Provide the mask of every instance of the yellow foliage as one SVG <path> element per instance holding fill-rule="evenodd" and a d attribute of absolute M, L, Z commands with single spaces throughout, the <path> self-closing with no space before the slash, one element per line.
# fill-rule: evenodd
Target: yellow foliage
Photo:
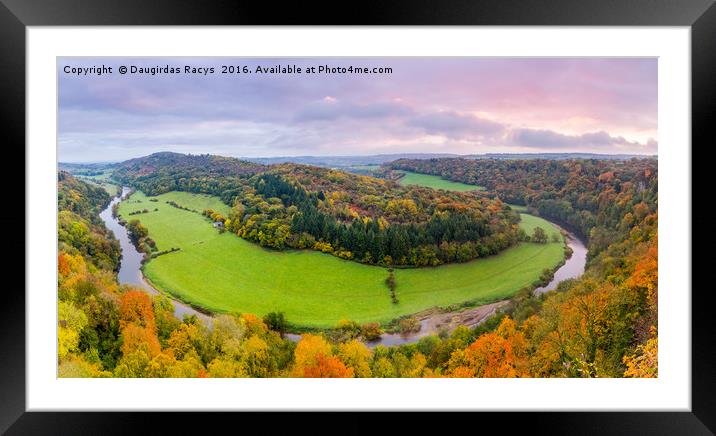
<path fill-rule="evenodd" d="M 644 344 L 638 346 L 634 354 L 630 356 L 624 356 L 623 361 L 627 368 L 624 374 L 625 377 L 646 378 L 658 378 L 658 337 L 653 337 Z"/>
<path fill-rule="evenodd" d="M 300 376 L 303 374 L 303 368 L 316 365 L 317 363 L 317 355 L 322 354 L 327 356 L 331 356 L 331 346 L 327 343 L 323 337 L 310 334 L 304 334 L 298 343 L 295 350 L 295 375 Z"/>
<path fill-rule="evenodd" d="M 354 373 L 355 377 L 364 378 L 371 377 L 371 370 L 369 365 L 369 361 L 371 356 L 371 351 L 361 342 L 355 339 L 338 346 L 338 356 L 345 365 L 354 369 Z"/>
<path fill-rule="evenodd" d="M 84 378 L 111 377 L 111 372 L 101 370 L 99 364 L 95 364 L 88 362 L 80 356 L 72 355 L 68 355 L 67 358 L 59 362 L 58 369 L 58 377 L 63 378 Z"/>
<path fill-rule="evenodd" d="M 209 377 L 216 378 L 243 378 L 248 376 L 242 366 L 238 362 L 228 359 L 216 358 L 208 364 Z"/>
<path fill-rule="evenodd" d="M 241 359 L 245 371 L 252 377 L 267 377 L 270 375 L 271 365 L 271 358 L 269 354 L 269 349 L 268 345 L 264 340 L 257 336 L 253 336 L 243 342 Z"/>
<path fill-rule="evenodd" d="M 71 352 L 76 351 L 79 341 L 79 333 L 87 324 L 88 320 L 84 312 L 77 308 L 72 304 L 61 300 L 58 305 L 58 358 L 63 359 Z"/>

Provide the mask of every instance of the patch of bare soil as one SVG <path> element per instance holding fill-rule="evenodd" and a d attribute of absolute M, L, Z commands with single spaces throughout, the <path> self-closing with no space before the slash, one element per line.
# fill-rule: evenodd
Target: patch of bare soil
<path fill-rule="evenodd" d="M 474 327 L 496 312 L 496 310 L 508 303 L 507 300 L 497 302 L 472 308 L 468 308 L 458 312 L 453 312 L 441 313 L 437 310 L 433 310 L 420 313 L 415 317 L 420 320 L 422 325 L 421 334 L 434 333 L 443 330 L 451 331 L 462 325 L 470 328 Z"/>

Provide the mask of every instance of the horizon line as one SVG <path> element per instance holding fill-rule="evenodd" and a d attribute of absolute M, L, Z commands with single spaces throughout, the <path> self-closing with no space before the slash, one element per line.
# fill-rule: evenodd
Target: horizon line
<path fill-rule="evenodd" d="M 291 155 L 269 156 L 229 156 L 221 154 L 211 153 L 184 153 L 169 151 L 159 151 L 152 153 L 126 159 L 119 161 L 57 161 L 58 164 L 104 164 L 117 163 L 163 153 L 173 153 L 177 154 L 198 156 L 203 155 L 210 155 L 227 157 L 231 157 L 242 160 L 247 159 L 271 159 L 294 158 L 345 158 L 413 155 L 456 156 L 454 157 L 483 156 L 496 156 L 550 155 L 582 155 L 603 156 L 658 157 L 658 153 L 650 154 L 628 153 L 606 153 L 584 152 L 534 152 L 510 153 L 496 152 L 464 154 L 440 152 L 414 152 L 392 153 L 338 155 Z"/>

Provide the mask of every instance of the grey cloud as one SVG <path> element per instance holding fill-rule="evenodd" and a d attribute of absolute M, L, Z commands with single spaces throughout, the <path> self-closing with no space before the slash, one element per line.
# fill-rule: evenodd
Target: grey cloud
<path fill-rule="evenodd" d="M 419 128 L 430 134 L 436 135 L 440 135 L 455 139 L 469 139 L 477 137 L 492 136 L 500 133 L 505 129 L 505 125 L 468 114 L 462 114 L 451 111 L 444 111 L 425 114 L 420 115 L 407 121 L 408 125 Z"/>
<path fill-rule="evenodd" d="M 611 147 L 615 147 L 646 148 L 650 150 L 656 150 L 657 144 L 656 140 L 650 139 L 645 145 L 635 141 L 630 141 L 620 136 L 612 136 L 604 131 L 592 132 L 579 135 L 568 135 L 549 130 L 525 129 L 514 129 L 508 133 L 508 142 L 512 145 L 529 148 L 546 149 L 605 149 Z"/>
<path fill-rule="evenodd" d="M 399 117 L 409 115 L 413 111 L 408 107 L 398 103 L 392 103 L 388 102 L 368 104 L 356 104 L 339 101 L 325 101 L 314 102 L 306 106 L 296 113 L 294 120 L 298 122 L 336 120 L 342 118 L 352 118 L 363 119 L 378 118 Z"/>

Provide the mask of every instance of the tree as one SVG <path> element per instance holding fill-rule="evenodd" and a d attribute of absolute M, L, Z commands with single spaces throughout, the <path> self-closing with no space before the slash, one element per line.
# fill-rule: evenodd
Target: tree
<path fill-rule="evenodd" d="M 288 325 L 284 312 L 270 312 L 263 318 L 263 322 L 265 323 L 268 328 L 279 333 L 282 339 Z"/>
<path fill-rule="evenodd" d="M 623 361 L 627 368 L 623 375 L 626 377 L 649 378 L 654 378 L 658 377 L 658 338 L 655 337 L 650 339 L 644 344 L 638 346 L 634 354 L 628 356 L 624 356 Z"/>
<path fill-rule="evenodd" d="M 138 219 L 132 219 L 127 224 L 127 229 L 129 233 L 130 238 L 137 244 L 141 241 L 148 236 L 148 230 Z"/>
<path fill-rule="evenodd" d="M 542 244 L 547 242 L 547 236 L 546 232 L 539 226 L 534 228 L 533 233 L 531 240 L 534 242 L 540 243 Z"/>
<path fill-rule="evenodd" d="M 67 358 L 59 362 L 57 376 L 61 378 L 79 378 L 102 377 L 111 377 L 111 373 L 108 371 L 103 371 L 98 364 L 91 363 L 82 357 L 73 355 L 68 355 Z"/>
<path fill-rule="evenodd" d="M 361 326 L 360 333 L 364 340 L 371 342 L 379 339 L 383 333 L 379 323 L 366 323 Z"/>
<path fill-rule="evenodd" d="M 354 369 L 348 368 L 336 357 L 332 355 L 331 346 L 320 336 L 307 334 L 302 336 L 295 350 L 295 362 L 293 374 L 297 377 L 328 377 L 349 378 L 354 376 Z"/>
<path fill-rule="evenodd" d="M 253 336 L 242 343 L 242 349 L 241 362 L 244 369 L 249 377 L 270 377 L 276 368 L 276 362 L 270 357 L 268 344 L 262 339 L 257 336 Z"/>
<path fill-rule="evenodd" d="M 514 322 L 509 317 L 505 317 L 496 331 L 487 333 L 481 336 L 466 349 L 453 352 L 448 364 L 449 369 L 448 374 L 453 377 L 489 377 L 494 378 L 517 377 L 529 377 L 528 356 L 528 344 L 523 335 L 517 330 Z"/>
<path fill-rule="evenodd" d="M 125 353 L 120 361 L 114 371 L 114 376 L 122 378 L 130 378 L 149 377 L 149 366 L 151 360 L 145 350 L 137 350 L 129 353 Z"/>
<path fill-rule="evenodd" d="M 208 366 L 208 373 L 211 378 L 235 378 L 248 377 L 248 375 L 240 363 L 232 359 L 228 359 L 222 356 L 223 357 L 214 359 Z"/>
<path fill-rule="evenodd" d="M 238 358 L 241 353 L 241 341 L 246 337 L 246 327 L 237 317 L 232 315 L 223 314 L 215 317 L 210 335 L 211 348 L 223 355 L 230 358 Z"/>
<path fill-rule="evenodd" d="M 182 360 L 192 352 L 198 355 L 202 352 L 208 343 L 206 328 L 200 323 L 190 324 L 182 323 L 178 329 L 172 332 L 170 337 L 167 342 L 167 350 L 171 352 L 178 360 Z"/>
<path fill-rule="evenodd" d="M 392 378 L 396 377 L 396 372 L 394 367 L 390 360 L 384 356 L 378 358 L 374 361 L 372 369 L 373 377 L 380 378 Z"/>
<path fill-rule="evenodd" d="M 174 315 L 174 305 L 165 295 L 158 295 L 153 298 L 153 306 L 154 318 L 157 330 L 157 334 L 162 345 L 166 347 L 166 342 L 174 330 L 178 329 L 181 322 Z"/>
<path fill-rule="evenodd" d="M 86 326 L 88 321 L 86 314 L 69 302 L 60 301 L 58 307 L 58 357 L 62 359 L 72 352 L 76 350 L 79 344 L 80 332 Z"/>
<path fill-rule="evenodd" d="M 371 370 L 369 364 L 371 356 L 370 350 L 361 342 L 355 339 L 338 345 L 338 356 L 346 366 L 353 369 L 355 377 L 364 378 L 371 377 Z"/>
<path fill-rule="evenodd" d="M 334 356 L 328 356 L 319 353 L 316 357 L 316 364 L 308 367 L 304 367 L 303 377 L 310 378 L 352 378 L 354 375 L 354 368 L 347 368 L 339 358 Z"/>
<path fill-rule="evenodd" d="M 130 290 L 123 294 L 120 303 L 119 313 L 121 325 L 124 326 L 133 323 L 141 327 L 146 327 L 151 329 L 155 328 L 154 310 L 151 299 L 146 292 L 139 290 Z"/>
<path fill-rule="evenodd" d="M 122 345 L 121 349 L 123 354 L 127 355 L 140 350 L 146 354 L 150 359 L 155 356 L 162 350 L 157 336 L 153 329 L 142 327 L 134 323 L 130 323 L 123 328 L 122 333 Z"/>
<path fill-rule="evenodd" d="M 400 332 L 404 334 L 416 333 L 420 331 L 421 327 L 420 321 L 415 318 L 411 317 L 407 317 L 400 320 L 398 324 Z"/>
<path fill-rule="evenodd" d="M 393 304 L 398 304 L 398 301 L 395 290 L 396 288 L 396 283 L 394 273 L 392 268 L 390 268 L 389 271 L 388 276 L 385 281 L 386 285 L 388 286 L 391 298 Z"/>
<path fill-rule="evenodd" d="M 361 333 L 361 326 L 356 322 L 351 320 L 341 319 L 337 324 L 335 328 L 338 337 L 337 340 L 339 342 L 343 342 L 357 338 Z"/>

